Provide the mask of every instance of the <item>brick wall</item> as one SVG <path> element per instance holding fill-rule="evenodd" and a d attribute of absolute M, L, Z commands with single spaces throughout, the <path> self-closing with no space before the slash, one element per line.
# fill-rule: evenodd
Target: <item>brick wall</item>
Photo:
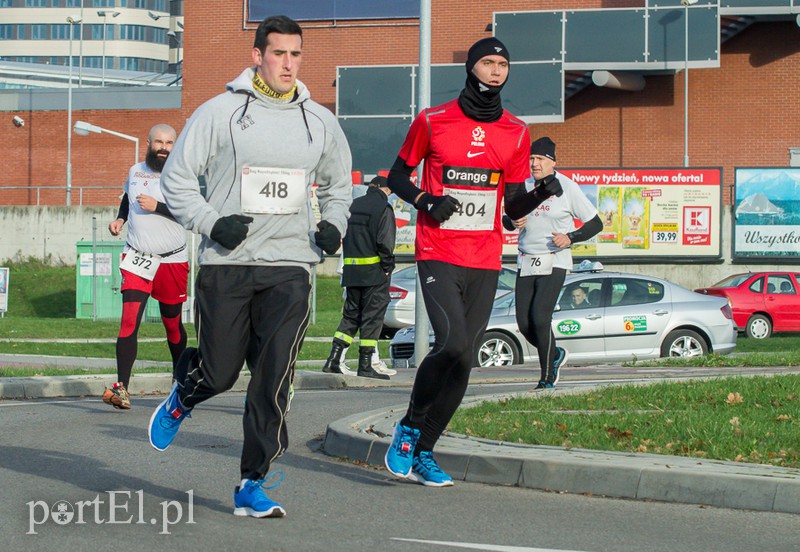
<path fill-rule="evenodd" d="M 720 69 L 692 69 L 689 75 L 689 157 L 691 166 L 721 166 L 726 187 L 724 198 L 729 203 L 734 166 L 788 166 L 790 147 L 800 146 L 800 116 L 794 84 L 800 71 L 800 29 L 792 22 L 757 23 L 723 45 Z M 531 136 L 549 135 L 557 142 L 559 165 L 575 167 L 683 166 L 683 71 L 678 74 L 648 77 L 645 89 L 639 94 L 590 86 L 566 102 L 565 123 L 532 125 Z M 196 107 L 218 93 L 250 63 L 254 29 L 244 29 L 241 3 L 226 4 L 207 0 L 187 2 L 183 102 L 181 110 L 109 111 L 74 112 L 73 118 L 140 137 L 140 159 L 144 157 L 146 134 L 154 123 L 167 122 L 179 130 Z M 300 78 L 308 85 L 315 100 L 333 109 L 337 90 L 333 86 L 337 65 L 416 63 L 418 54 L 418 22 L 401 20 L 390 22 L 349 22 L 335 26 L 322 22 L 304 23 L 304 55 Z M 13 127 L 10 116 L 1 118 L 0 130 L 9 139 L 0 162 L 0 187 L 61 186 L 57 192 L 46 195 L 45 203 L 63 204 L 66 160 L 66 112 L 16 112 L 27 120 L 24 128 Z M 485 30 L 494 11 L 641 6 L 643 2 L 606 0 L 488 1 L 435 0 L 432 4 L 432 62 L 437 63 L 463 62 L 468 47 L 478 38 L 492 35 Z M 133 157 L 131 142 L 106 135 L 72 136 L 73 186 L 121 186 Z M 29 204 L 36 199 L 31 189 L 2 193 L 0 205 Z M 87 204 L 116 204 L 116 193 L 94 193 Z"/>

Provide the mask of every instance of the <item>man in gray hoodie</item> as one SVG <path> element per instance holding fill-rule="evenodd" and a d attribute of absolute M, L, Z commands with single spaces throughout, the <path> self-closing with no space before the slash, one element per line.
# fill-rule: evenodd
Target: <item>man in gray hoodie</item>
<path fill-rule="evenodd" d="M 241 484 L 234 489 L 235 516 L 278 517 L 285 515 L 284 508 L 264 494 L 265 483 L 280 472 L 269 474 L 270 465 L 288 446 L 286 419 L 296 358 L 308 324 L 311 267 L 322 259 L 322 252 L 335 253 L 345 232 L 352 195 L 351 156 L 347 141 L 333 113 L 311 100 L 309 91 L 297 77 L 302 58 L 302 28 L 287 16 L 266 17 L 257 29 L 252 53 L 254 65 L 229 84 L 225 92 L 200 106 L 190 118 L 177 141 L 162 174 L 162 190 L 169 210 L 184 227 L 202 235 L 196 291 L 196 324 L 198 348 L 188 348 L 178 363 L 174 390 L 152 415 L 148 432 L 152 446 L 161 452 L 169 446 L 183 421 L 197 404 L 233 387 L 245 362 L 251 373 L 243 416 L 244 440 L 241 458 Z M 322 220 L 316 225 L 310 199 L 315 182 Z M 206 191 L 200 189 L 199 178 L 205 180 Z"/>

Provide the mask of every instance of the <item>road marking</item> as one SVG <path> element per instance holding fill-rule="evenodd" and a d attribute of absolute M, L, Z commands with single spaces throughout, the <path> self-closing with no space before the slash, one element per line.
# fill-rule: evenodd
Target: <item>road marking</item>
<path fill-rule="evenodd" d="M 573 550 L 561 549 L 539 548 L 487 544 L 471 543 L 465 543 L 445 541 L 437 541 L 417 539 L 400 538 L 392 537 L 391 540 L 418 543 L 432 545 L 455 547 L 467 549 L 500 552 L 583 552 Z"/>
<path fill-rule="evenodd" d="M 86 398 L 70 400 L 69 399 L 49 400 L 19 400 L 10 398 L 8 399 L 2 399 L 0 402 L 0 407 L 26 406 L 48 404 L 72 403 L 79 402 L 98 402 L 103 403 L 99 396 L 92 398 Z"/>

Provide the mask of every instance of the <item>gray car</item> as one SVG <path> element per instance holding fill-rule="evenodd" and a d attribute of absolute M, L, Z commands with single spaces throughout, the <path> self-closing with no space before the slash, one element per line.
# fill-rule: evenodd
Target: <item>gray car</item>
<path fill-rule="evenodd" d="M 569 273 L 556 304 L 552 326 L 558 345 L 568 350 L 570 363 L 584 363 L 619 362 L 662 357 L 691 357 L 710 353 L 727 354 L 735 349 L 737 335 L 729 305 L 723 298 L 702 295 L 665 280 L 637 274 L 605 272 Z M 489 324 L 475 358 L 474 366 L 500 366 L 524 363 L 538 363 L 537 351 L 520 333 L 516 324 L 514 293 L 508 292 L 495 300 Z M 390 356 L 395 366 L 404 367 L 413 365 L 414 327 L 399 330 L 390 343 Z M 580 305 L 573 304 L 573 293 L 585 296 L 586 301 Z"/>
<path fill-rule="evenodd" d="M 395 271 L 392 275 L 390 286 L 390 301 L 384 319 L 384 332 L 392 334 L 399 329 L 415 324 L 416 272 L 416 264 Z M 505 266 L 501 268 L 496 296 L 504 295 L 515 288 L 516 276 L 516 270 Z"/>

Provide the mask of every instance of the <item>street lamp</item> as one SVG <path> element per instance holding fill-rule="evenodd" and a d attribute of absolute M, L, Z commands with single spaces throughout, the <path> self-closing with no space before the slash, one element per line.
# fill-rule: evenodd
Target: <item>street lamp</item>
<path fill-rule="evenodd" d="M 84 0 L 80 0 L 80 11 L 79 34 L 79 60 L 78 81 L 78 85 L 80 89 L 82 86 L 82 78 L 83 56 L 83 29 L 84 21 L 83 23 L 84 13 Z"/>
<path fill-rule="evenodd" d="M 74 29 L 75 24 L 79 24 L 82 20 L 79 16 L 68 16 L 66 20 L 70 26 L 69 51 L 69 58 L 68 63 L 69 69 L 68 92 L 68 129 L 67 152 L 66 181 L 66 205 L 71 206 L 72 177 L 71 154 L 71 139 L 72 117 L 72 80 L 73 54 L 72 49 Z"/>
<path fill-rule="evenodd" d="M 139 139 L 135 137 L 107 129 L 82 121 L 77 121 L 74 126 L 74 132 L 79 135 L 84 136 L 88 135 L 90 133 L 106 133 L 135 142 L 135 149 L 134 164 L 138 163 L 139 143 Z"/>
<path fill-rule="evenodd" d="M 684 167 L 689 167 L 688 142 L 688 68 L 689 46 L 689 6 L 696 4 L 699 0 L 681 0 L 681 4 L 684 6 L 685 36 L 685 44 L 684 87 Z"/>
<path fill-rule="evenodd" d="M 121 14 L 117 11 L 105 10 L 99 10 L 96 15 L 103 17 L 103 35 L 102 58 L 102 71 L 101 86 L 105 87 L 104 86 L 105 78 L 105 66 L 106 44 L 107 16 L 111 16 L 115 18 Z"/>

